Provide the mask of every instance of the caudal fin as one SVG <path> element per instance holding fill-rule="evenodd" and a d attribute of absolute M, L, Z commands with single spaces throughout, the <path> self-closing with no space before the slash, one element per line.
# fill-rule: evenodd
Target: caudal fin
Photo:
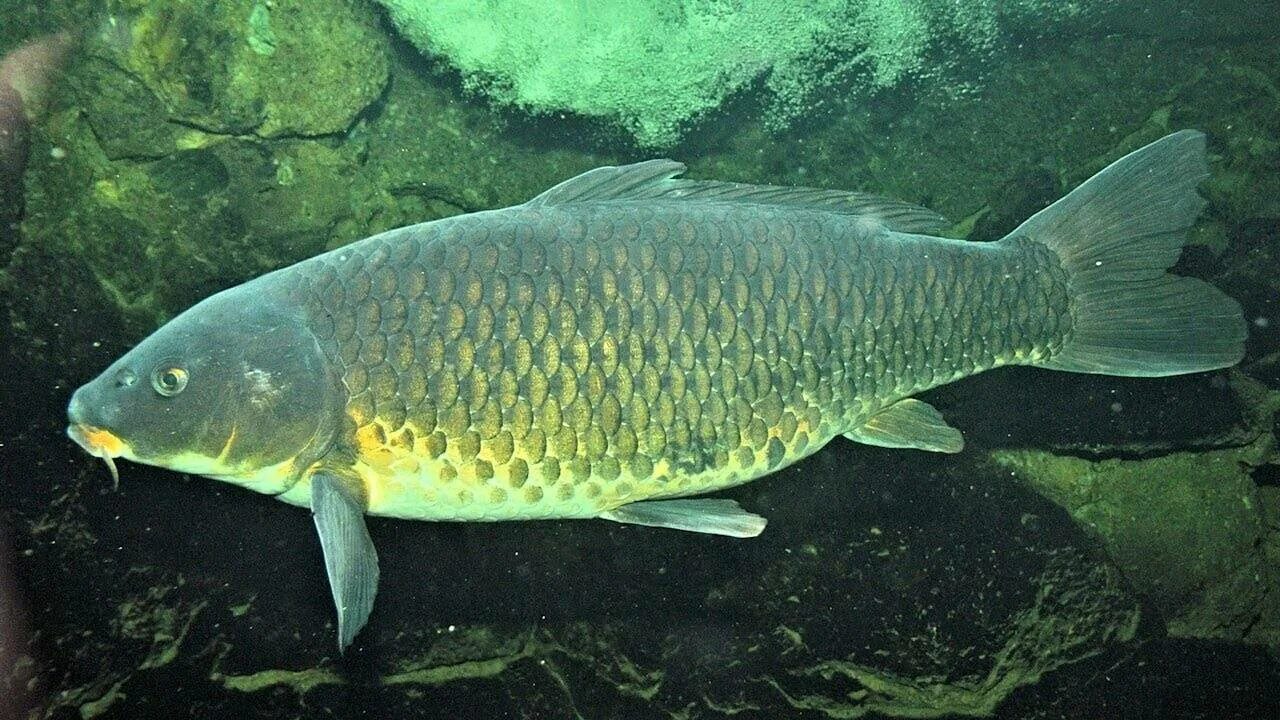
<path fill-rule="evenodd" d="M 1178 259 L 1189 228 L 1206 205 L 1195 188 L 1208 174 L 1203 133 L 1185 129 L 1162 138 L 1119 159 L 1060 200 L 1027 220 L 1009 236 L 1032 239 L 1054 249 L 1067 273 L 1073 322 L 1068 339 L 1061 351 L 1037 365 L 1058 370 L 1128 376 L 1165 376 L 1230 367 L 1242 358 L 1246 329 L 1239 303 L 1201 280 L 1165 273 Z"/>

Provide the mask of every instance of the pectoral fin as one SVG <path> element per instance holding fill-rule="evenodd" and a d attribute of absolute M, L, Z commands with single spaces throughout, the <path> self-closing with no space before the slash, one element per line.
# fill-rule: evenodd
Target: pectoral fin
<path fill-rule="evenodd" d="M 333 475 L 319 473 L 311 478 L 311 508 L 323 551 L 327 573 L 338 617 L 339 649 L 343 652 L 369 618 L 376 593 L 379 574 L 377 553 L 365 526 L 363 502 L 342 480 Z"/>
<path fill-rule="evenodd" d="M 638 502 L 625 505 L 602 514 L 600 517 L 622 523 L 675 529 L 735 537 L 754 537 L 762 532 L 767 522 L 765 518 L 745 511 L 734 500 L 709 498 L 682 499 Z"/>
<path fill-rule="evenodd" d="M 962 451 L 964 442 L 960 431 L 948 425 L 937 410 L 929 404 L 909 398 L 893 404 L 871 417 L 861 426 L 845 433 L 845 437 L 856 442 L 883 447 L 917 449 L 936 452 L 955 453 Z"/>

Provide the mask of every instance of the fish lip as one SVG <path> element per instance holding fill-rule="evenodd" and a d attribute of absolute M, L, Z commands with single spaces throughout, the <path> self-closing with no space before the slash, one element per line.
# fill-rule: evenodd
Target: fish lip
<path fill-rule="evenodd" d="M 92 447 L 87 438 L 87 433 L 86 426 L 74 423 L 67 426 L 65 434 L 84 450 L 89 453 L 95 455 L 97 454 L 96 450 Z"/>
<path fill-rule="evenodd" d="M 78 423 L 72 423 L 67 426 L 66 435 L 88 453 L 96 457 L 105 457 L 115 458 L 123 455 L 123 442 L 114 434 L 104 428 Z M 107 443 L 102 441 L 111 438 Z"/>
<path fill-rule="evenodd" d="M 105 429 L 80 423 L 72 423 L 67 428 L 66 433 L 72 440 L 89 454 L 104 461 L 108 468 L 113 481 L 113 488 L 118 489 L 119 483 L 119 474 L 114 459 L 124 455 L 126 448 L 125 443 L 116 435 Z"/>

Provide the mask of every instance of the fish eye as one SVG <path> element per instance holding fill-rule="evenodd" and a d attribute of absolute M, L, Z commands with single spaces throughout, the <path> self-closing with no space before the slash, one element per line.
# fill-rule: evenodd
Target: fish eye
<path fill-rule="evenodd" d="M 156 392 L 165 397 L 171 397 L 178 394 L 184 390 L 188 381 L 188 374 L 182 367 L 173 367 L 157 368 L 152 375 L 152 385 Z"/>

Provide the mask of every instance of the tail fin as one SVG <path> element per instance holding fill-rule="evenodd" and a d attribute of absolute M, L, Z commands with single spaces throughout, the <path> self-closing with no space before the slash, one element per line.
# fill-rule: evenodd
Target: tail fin
<path fill-rule="evenodd" d="M 1027 220 L 1009 236 L 1032 239 L 1054 249 L 1068 275 L 1073 325 L 1064 347 L 1038 366 L 1067 371 L 1128 376 L 1166 376 L 1228 367 L 1241 360 L 1246 329 L 1239 304 L 1204 281 L 1165 273 L 1177 261 L 1189 229 L 1206 204 L 1195 188 L 1208 174 L 1203 133 L 1185 129 L 1162 138 L 1118 160 L 1061 199 Z"/>

